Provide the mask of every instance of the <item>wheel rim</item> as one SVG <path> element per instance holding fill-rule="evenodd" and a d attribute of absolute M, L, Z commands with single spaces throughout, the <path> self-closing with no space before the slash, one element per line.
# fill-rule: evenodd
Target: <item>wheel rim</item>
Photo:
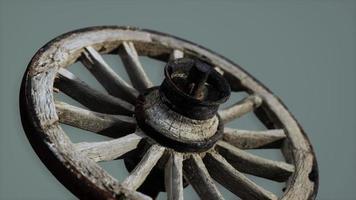
<path fill-rule="evenodd" d="M 238 171 L 280 181 L 286 181 L 286 189 L 281 199 L 314 199 L 317 191 L 318 183 L 318 176 L 316 159 L 309 141 L 298 123 L 278 98 L 239 66 L 219 55 L 198 45 L 166 34 L 129 27 L 93 27 L 64 34 L 50 42 L 38 51 L 31 61 L 24 76 L 20 94 L 20 106 L 22 121 L 25 131 L 34 149 L 41 159 L 56 177 L 77 196 L 83 198 L 99 198 L 114 199 L 124 197 L 135 199 L 150 199 L 147 195 L 135 191 L 142 181 L 142 177 L 156 164 L 163 154 L 170 155 L 166 167 L 166 173 L 173 177 L 181 177 L 183 172 L 200 197 L 218 199 L 222 197 L 212 182 L 210 176 L 242 198 L 255 199 L 276 199 L 274 195 L 244 178 Z M 225 77 L 234 92 L 245 91 L 253 96 L 237 105 L 219 112 L 221 118 L 225 122 L 238 118 L 242 110 L 250 111 L 254 109 L 255 114 L 266 126 L 274 137 L 267 137 L 251 142 L 251 133 L 247 133 L 247 146 L 241 146 L 242 131 L 228 129 L 224 134 L 224 141 L 220 142 L 202 158 L 198 153 L 188 154 L 183 154 L 168 150 L 158 144 L 153 144 L 146 154 L 141 169 L 136 170 L 121 184 L 98 165 L 95 161 L 114 159 L 120 156 L 117 149 L 116 155 L 109 155 L 88 156 L 88 152 L 93 151 L 93 145 L 100 148 L 103 143 L 91 144 L 73 144 L 61 128 L 60 123 L 71 123 L 69 119 L 59 113 L 61 109 L 67 112 L 78 113 L 76 109 L 63 104 L 55 104 L 53 94 L 53 85 L 59 72 L 60 80 L 71 77 L 64 68 L 77 61 L 80 56 L 87 55 L 87 63 L 82 62 L 90 68 L 90 61 L 97 62 L 96 51 L 102 54 L 115 52 L 119 46 L 126 51 L 128 65 L 135 65 L 140 61 L 135 60 L 135 53 L 129 50 L 136 49 L 138 54 L 161 60 L 168 61 L 170 56 L 181 56 L 183 51 L 185 57 L 197 57 L 210 63 L 217 67 L 219 71 L 223 71 Z M 107 84 L 105 88 L 112 95 L 123 97 L 125 101 L 132 102 L 135 96 L 146 88 L 153 86 L 143 72 L 137 71 L 130 77 L 138 92 L 122 83 L 121 94 L 117 93 Z M 271 144 L 274 148 L 281 148 L 288 163 L 271 162 L 245 154 L 240 148 L 264 148 Z M 117 147 L 127 142 L 126 148 L 134 149 L 145 135 L 139 131 L 113 141 Z M 182 191 L 183 180 L 178 181 L 178 185 L 170 178 L 167 185 L 169 198 L 173 199 L 182 197 Z M 109 102 L 118 109 L 114 113 L 131 114 L 133 109 L 124 102 L 118 102 L 109 97 L 104 102 Z M 131 118 L 114 118 L 120 127 L 124 126 L 128 131 L 133 129 Z M 87 102 L 80 102 L 95 112 L 114 114 L 109 111 Z M 247 168 L 234 161 L 239 159 L 250 163 Z M 224 183 L 223 178 L 232 177 L 232 184 Z M 98 125 L 90 128 L 94 132 L 99 130 Z M 221 169 L 226 172 L 224 176 L 218 173 Z M 208 192 L 203 192 L 203 183 Z M 138 77 L 145 77 L 141 80 L 134 80 Z M 60 89 L 66 91 L 65 85 Z M 196 173 L 188 173 L 193 169 Z M 242 179 L 246 182 L 239 183 Z M 237 186 L 243 186 L 241 190 Z M 95 118 L 90 120 L 99 120 Z"/>

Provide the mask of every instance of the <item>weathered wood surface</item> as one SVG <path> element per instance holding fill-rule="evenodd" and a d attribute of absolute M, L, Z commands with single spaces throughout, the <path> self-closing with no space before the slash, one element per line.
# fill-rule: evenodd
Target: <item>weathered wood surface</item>
<path fill-rule="evenodd" d="M 98 142 L 83 142 L 75 144 L 75 147 L 77 151 L 81 152 L 81 154 L 88 157 L 96 162 L 105 161 L 109 161 L 118 158 L 126 153 L 135 149 L 139 143 L 145 136 L 140 132 L 136 132 L 126 136 L 108 141 Z"/>
<path fill-rule="evenodd" d="M 85 130 L 101 134 L 106 136 L 113 137 L 118 137 L 133 133 L 136 128 L 136 122 L 134 118 L 126 116 L 118 115 L 113 115 L 95 112 L 67 104 L 67 103 L 56 101 L 56 111 L 60 122 L 65 124 Z"/>
<path fill-rule="evenodd" d="M 294 158 L 297 164 L 295 166 L 295 179 L 292 179 L 287 182 L 287 185 L 285 193 L 281 199 L 282 200 L 287 200 L 294 199 L 298 200 L 313 199 L 317 196 L 315 192 L 312 196 L 309 192 L 314 187 L 313 184 L 317 184 L 318 182 L 317 171 L 315 171 L 317 166 L 315 166 L 315 159 L 311 153 L 307 152 L 303 152 L 305 153 L 296 154 L 299 156 Z M 309 181 L 306 180 L 308 179 Z"/>
<path fill-rule="evenodd" d="M 189 182 L 200 197 L 201 199 L 212 200 L 220 200 L 224 199 L 220 192 L 218 190 L 214 182 L 210 176 L 200 156 L 196 154 L 194 154 L 184 161 L 183 168 L 184 172 L 184 176 Z"/>
<path fill-rule="evenodd" d="M 238 170 L 244 173 L 246 173 L 276 181 L 286 181 L 291 175 L 294 171 L 294 166 L 285 162 L 269 160 L 252 154 L 242 150 L 227 143 L 222 141 L 219 141 L 216 146 L 216 150 L 233 166 Z"/>
<path fill-rule="evenodd" d="M 145 111 L 146 123 L 162 134 L 170 138 L 182 141 L 203 141 L 211 137 L 216 133 L 219 123 L 218 117 L 215 116 L 209 119 L 205 120 L 196 120 L 186 117 L 175 112 L 170 109 L 161 99 L 159 95 L 159 91 L 156 90 L 149 93 L 146 97 Z"/>
<path fill-rule="evenodd" d="M 242 199 L 255 200 L 277 200 L 277 197 L 272 193 L 264 189 L 253 182 L 244 175 L 238 171 L 232 166 L 220 155 L 216 153 L 208 153 L 204 158 L 204 162 L 206 165 L 208 170 L 212 177 L 222 185 Z"/>
<path fill-rule="evenodd" d="M 119 99 L 112 96 L 96 90 L 92 88 L 82 81 L 69 71 L 65 69 L 61 68 L 58 73 L 58 78 L 56 79 L 55 86 L 61 91 L 74 99 L 83 105 L 94 111 L 106 113 L 111 114 L 125 114 L 129 115 L 133 114 L 134 110 L 134 106 L 127 102 Z"/>
<path fill-rule="evenodd" d="M 84 65 L 94 76 L 103 86 L 108 92 L 109 94 L 127 101 L 133 104 L 135 104 L 137 96 L 139 95 L 138 91 L 135 89 L 124 80 L 109 66 L 98 52 L 93 48 L 93 47 L 89 46 L 84 48 L 84 51 L 81 57 L 81 61 Z"/>
<path fill-rule="evenodd" d="M 78 197 L 86 199 L 90 198 L 103 199 L 118 199 L 124 196 L 130 199 L 142 199 L 149 200 L 151 198 L 141 193 L 129 190 L 123 187 L 107 172 L 94 163 L 95 162 L 82 156 L 75 148 L 68 137 L 62 129 L 58 122 L 58 117 L 56 113 L 55 106 L 53 101 L 52 86 L 57 71 L 52 66 L 47 70 L 43 71 L 37 68 L 29 67 L 26 79 L 29 82 L 23 82 L 20 98 L 21 106 L 20 105 L 23 125 L 27 135 L 37 154 L 46 165 L 51 172 L 55 175 L 57 179 L 69 189 Z M 40 59 L 38 62 L 48 62 Z"/>
<path fill-rule="evenodd" d="M 173 51 L 170 56 L 170 60 L 174 60 L 177 59 L 185 57 L 184 56 L 184 52 L 180 50 L 177 49 L 173 50 Z"/>
<path fill-rule="evenodd" d="M 269 148 L 280 148 L 286 136 L 283 129 L 268 130 L 262 131 L 251 131 L 235 129 L 228 128 L 224 128 L 223 140 L 226 142 L 235 146 L 242 149 L 246 149 Z"/>
<path fill-rule="evenodd" d="M 158 145 L 152 145 L 148 151 L 147 151 L 142 159 L 137 165 L 127 178 L 122 182 L 122 185 L 133 190 L 135 190 L 140 187 L 140 186 L 144 181 L 163 154 L 165 150 L 166 149 Z"/>
<path fill-rule="evenodd" d="M 95 195 L 99 198 L 114 199 L 124 196 L 131 199 L 150 199 L 141 193 L 135 193 L 123 187 L 107 173 L 85 156 L 79 156 L 71 147 L 70 141 L 59 127 L 53 124 L 58 121 L 53 100 L 52 85 L 57 68 L 65 67 L 74 62 L 82 55 L 83 48 L 87 46 L 93 46 L 97 49 L 101 49 L 103 54 L 114 50 L 125 41 L 138 41 L 145 44 L 139 46 L 144 48 L 136 50 L 145 56 L 162 58 L 170 54 L 170 49 L 184 49 L 185 54 L 205 58 L 223 70 L 227 74 L 232 76 L 228 79 L 233 91 L 242 88 L 251 94 L 258 94 L 263 100 L 263 109 L 254 110 L 259 118 L 270 127 L 284 129 L 287 137 L 287 142 L 284 148 L 286 158 L 295 165 L 295 171 L 287 182 L 285 193 L 281 199 L 286 200 L 298 200 L 315 199 L 318 185 L 318 171 L 314 153 L 307 137 L 295 119 L 283 104 L 265 87 L 244 71 L 237 65 L 217 54 L 192 43 L 159 33 L 146 30 L 141 30 L 130 27 L 97 27 L 78 31 L 65 35 L 51 42 L 38 52 L 31 62 L 24 77 L 23 89 L 20 96 L 24 97 L 22 101 L 22 116 L 31 116 L 31 118 L 24 121 L 30 122 L 31 130 L 25 130 L 35 147 L 42 148 L 37 152 L 47 152 L 46 157 L 39 155 L 54 174 L 59 179 L 79 197 L 84 197 L 88 194 Z M 57 162 L 57 167 L 50 167 L 53 160 Z M 61 174 L 65 174 L 65 177 L 54 171 L 62 168 Z M 150 44 L 161 48 L 146 48 Z M 48 156 L 52 157 L 49 161 Z"/>
<path fill-rule="evenodd" d="M 141 92 L 145 91 L 148 88 L 153 87 L 153 84 L 149 79 L 140 61 L 139 62 L 139 57 L 135 48 L 134 44 L 131 42 L 123 42 L 121 47 L 119 50 L 119 54 L 122 60 L 128 74 L 130 78 L 132 84 L 135 88 Z"/>
<path fill-rule="evenodd" d="M 224 75 L 224 71 L 220 68 L 218 67 L 214 67 L 214 70 L 218 72 L 220 75 Z"/>
<path fill-rule="evenodd" d="M 183 200 L 183 173 L 182 169 L 183 165 L 183 156 L 181 153 L 175 152 L 170 152 L 170 156 L 166 164 L 165 169 L 165 190 L 166 188 L 167 196 L 168 200 Z"/>
<path fill-rule="evenodd" d="M 242 116 L 247 113 L 252 111 L 256 108 L 261 105 L 262 101 L 262 99 L 257 95 L 252 95 L 247 97 L 233 105 L 227 108 L 220 110 L 218 113 L 224 123 L 227 123 L 237 118 Z"/>

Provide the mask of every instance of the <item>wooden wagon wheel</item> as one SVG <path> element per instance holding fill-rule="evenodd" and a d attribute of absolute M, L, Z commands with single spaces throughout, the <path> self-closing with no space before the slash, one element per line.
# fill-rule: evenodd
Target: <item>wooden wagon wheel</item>
<path fill-rule="evenodd" d="M 214 183 L 213 179 L 242 199 L 277 199 L 276 195 L 259 186 L 244 175 L 246 173 L 287 184 L 281 199 L 314 199 L 318 189 L 318 176 L 316 159 L 311 145 L 301 127 L 280 100 L 264 86 L 236 64 L 221 56 L 203 47 L 173 36 L 153 31 L 127 27 L 93 27 L 71 32 L 58 37 L 39 50 L 31 61 L 23 78 L 20 96 L 20 107 L 23 127 L 35 151 L 50 170 L 70 191 L 80 198 L 109 199 L 149 199 L 156 196 L 159 191 L 166 190 L 169 199 L 183 199 L 183 187 L 190 183 L 202 199 L 223 199 Z M 113 137 L 111 141 L 72 143 L 61 127 L 61 123 Z M 155 87 L 146 74 L 139 60 L 139 55 L 167 62 L 165 70 L 165 80 L 160 87 Z M 269 130 L 263 131 L 247 131 L 224 127 L 225 123 L 238 118 L 252 111 Z M 95 90 L 68 71 L 67 66 L 78 61 L 82 62 L 85 66 L 102 85 L 108 93 Z M 130 174 L 121 184 L 96 163 L 115 159 L 124 159 Z M 130 79 L 132 86 L 119 77 L 99 54 L 116 54 L 120 55 Z M 243 149 L 257 149 L 272 148 L 281 149 L 286 161 L 274 161 L 254 155 Z M 231 92 L 225 81 L 229 83 L 232 92 L 247 92 L 249 96 L 231 106 L 217 111 L 219 104 L 225 102 Z M 53 92 L 56 88 L 89 109 L 85 109 L 54 100 Z"/>

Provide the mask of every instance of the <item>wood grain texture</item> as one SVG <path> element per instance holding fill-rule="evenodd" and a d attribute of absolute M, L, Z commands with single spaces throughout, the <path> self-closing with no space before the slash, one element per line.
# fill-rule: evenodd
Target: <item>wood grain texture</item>
<path fill-rule="evenodd" d="M 65 69 L 61 68 L 58 73 L 58 78 L 56 79 L 55 86 L 61 91 L 77 101 L 83 105 L 94 111 L 99 112 L 111 114 L 122 114 L 129 115 L 133 114 L 134 110 L 134 106 L 127 102 L 104 93 L 96 90 L 92 88 L 84 82 L 82 81 L 69 71 Z"/>
<path fill-rule="evenodd" d="M 283 129 L 279 129 L 260 131 L 253 131 L 241 130 L 237 129 L 225 128 L 224 130 L 223 139 L 224 141 L 237 147 L 242 149 L 246 149 L 269 148 L 281 148 L 283 142 L 286 137 L 286 136 Z"/>
<path fill-rule="evenodd" d="M 153 87 L 153 84 L 149 79 L 140 61 L 135 47 L 133 43 L 131 42 L 123 42 L 121 47 L 119 50 L 119 54 L 122 60 L 128 74 L 130 78 L 132 84 L 135 88 L 141 92 L 142 92 L 149 88 Z"/>
<path fill-rule="evenodd" d="M 146 99 L 144 107 L 145 109 L 145 117 L 146 123 L 157 130 L 161 134 L 173 139 L 184 141 L 203 141 L 211 137 L 216 133 L 219 123 L 218 117 L 216 116 L 206 120 L 196 120 L 183 116 L 172 110 L 163 102 L 159 95 L 159 91 L 155 90 L 146 95 Z"/>
<path fill-rule="evenodd" d="M 139 143 L 145 136 L 140 132 L 136 132 L 126 136 L 108 141 L 98 142 L 83 142 L 75 144 L 75 147 L 77 151 L 81 152 L 81 154 L 87 157 L 96 162 L 105 161 L 109 161 L 118 158 L 126 153 L 135 149 Z"/>
<path fill-rule="evenodd" d="M 204 162 L 206 165 L 208 170 L 212 177 L 222 185 L 235 194 L 244 200 L 277 200 L 277 196 L 270 192 L 264 189 L 253 182 L 244 175 L 238 171 L 232 166 L 220 155 L 214 152 L 215 153 L 208 153 L 204 158 Z"/>
<path fill-rule="evenodd" d="M 288 160 L 295 165 L 296 169 L 287 182 L 285 193 L 282 197 L 283 200 L 310 200 L 315 199 L 318 187 L 318 169 L 316 159 L 309 140 L 299 124 L 283 103 L 275 95 L 238 65 L 218 54 L 198 45 L 166 34 L 129 27 L 113 27 L 93 27 L 75 31 L 61 36 L 52 41 L 38 51 L 30 63 L 24 76 L 21 94 L 21 115 L 26 133 L 31 143 L 42 160 L 55 176 L 79 198 L 116 199 L 126 198 L 131 199 L 151 199 L 141 193 L 134 192 L 124 187 L 91 160 L 79 155 L 73 148 L 70 141 L 57 123 L 58 119 L 55 109 L 52 91 L 52 84 L 58 69 L 65 67 L 77 61 L 86 46 L 92 46 L 96 49 L 100 49 L 101 53 L 113 52 L 125 41 L 133 41 L 140 55 L 155 58 L 163 58 L 167 60 L 172 49 L 184 49 L 186 57 L 196 57 L 207 60 L 224 71 L 224 76 L 229 75 L 229 83 L 235 91 L 242 89 L 250 94 L 256 94 L 264 100 L 261 107 L 255 111 L 261 121 L 269 127 L 285 130 L 288 143 L 285 143 L 285 155 Z"/>
<path fill-rule="evenodd" d="M 308 191 L 313 188 L 311 183 L 314 183 L 317 177 L 313 177 L 317 172 L 314 171 L 316 166 L 313 166 L 315 162 L 313 155 L 312 155 L 308 152 L 303 152 L 305 153 L 296 154 L 299 156 L 295 158 L 295 159 L 298 164 L 294 167 L 298 170 L 295 171 L 295 179 L 292 179 L 287 182 L 287 188 L 284 194 L 281 199 L 282 200 L 288 200 L 292 199 L 299 200 L 304 200 L 310 198 L 310 193 L 309 195 Z M 315 194 L 311 197 L 315 199 Z M 305 181 L 307 179 L 310 181 Z"/>
<path fill-rule="evenodd" d="M 152 145 L 141 160 L 130 174 L 122 183 L 125 187 L 135 190 L 140 187 L 140 186 L 144 181 L 163 154 L 165 150 L 166 149 L 158 145 Z"/>
<path fill-rule="evenodd" d="M 237 118 L 242 116 L 247 113 L 252 111 L 256 108 L 261 105 L 262 101 L 262 99 L 257 95 L 252 95 L 247 97 L 233 105 L 227 108 L 220 110 L 218 113 L 224 123 L 227 123 Z"/>
<path fill-rule="evenodd" d="M 22 122 L 31 143 L 37 154 L 60 182 L 70 189 L 75 195 L 84 199 L 94 198 L 99 199 L 118 199 L 124 197 L 130 199 L 141 199 L 150 200 L 151 198 L 141 193 L 131 191 L 123 187 L 111 176 L 104 170 L 97 165 L 92 160 L 84 158 L 75 148 L 68 137 L 62 129 L 58 122 L 58 118 L 53 100 L 52 85 L 57 72 L 56 65 L 52 65 L 44 72 L 37 68 L 28 68 L 34 70 L 27 74 L 34 75 L 31 77 L 27 77 L 21 88 L 21 93 L 20 97 Z M 39 64 L 47 60 L 38 60 Z M 30 108 L 36 108 L 32 111 L 28 110 Z M 84 184 L 86 189 L 81 189 Z M 35 112 L 32 114 L 29 112 Z"/>
<path fill-rule="evenodd" d="M 233 166 L 238 170 L 242 172 L 265 178 L 276 181 L 282 182 L 287 180 L 291 175 L 294 171 L 294 166 L 285 162 L 269 160 L 252 154 L 242 150 L 227 143 L 222 141 L 219 141 L 216 146 L 216 150 Z"/>
<path fill-rule="evenodd" d="M 214 182 L 210 176 L 200 156 L 196 154 L 192 154 L 189 158 L 185 160 L 183 164 L 184 176 L 189 182 L 197 193 L 201 199 L 212 200 L 219 200 L 224 199 L 220 192 L 218 190 Z"/>
<path fill-rule="evenodd" d="M 135 131 L 136 127 L 136 122 L 134 118 L 126 116 L 105 114 L 87 110 L 79 107 L 73 106 L 63 102 L 56 101 L 56 111 L 58 116 L 61 123 L 65 124 L 85 130 L 101 134 L 107 136 L 116 138 L 122 136 L 126 135 Z"/>
<path fill-rule="evenodd" d="M 137 90 L 135 89 L 124 80 L 109 66 L 98 52 L 93 48 L 93 47 L 89 46 L 84 48 L 84 51 L 82 55 L 80 60 L 84 65 L 111 95 L 120 98 L 129 102 L 133 104 L 136 102 L 136 99 L 139 94 Z"/>
<path fill-rule="evenodd" d="M 165 169 L 165 187 L 167 194 L 167 199 L 170 200 L 183 200 L 183 173 L 182 169 L 183 165 L 183 156 L 181 153 L 175 152 L 170 152 L 170 156 L 166 164 Z"/>

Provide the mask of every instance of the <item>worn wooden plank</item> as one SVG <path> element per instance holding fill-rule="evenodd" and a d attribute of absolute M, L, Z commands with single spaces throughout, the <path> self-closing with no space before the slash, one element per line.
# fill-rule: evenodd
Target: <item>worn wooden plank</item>
<path fill-rule="evenodd" d="M 183 155 L 177 152 L 171 152 L 170 157 L 166 164 L 165 169 L 165 186 L 168 200 L 183 200 L 183 174 L 182 170 L 183 162 Z"/>
<path fill-rule="evenodd" d="M 269 160 L 252 154 L 242 150 L 227 143 L 222 141 L 219 141 L 216 146 L 216 150 L 233 166 L 238 170 L 242 172 L 265 178 L 276 181 L 282 182 L 287 180 L 291 175 L 294 171 L 294 166 L 285 162 Z"/>
<path fill-rule="evenodd" d="M 218 190 L 214 182 L 210 176 L 200 156 L 196 154 L 194 154 L 184 161 L 183 168 L 184 172 L 184 176 L 189 182 L 200 197 L 201 199 L 212 200 L 223 199 L 223 197 L 219 191 Z"/>
<path fill-rule="evenodd" d="M 148 88 L 149 88 L 153 87 L 153 83 L 151 82 L 143 68 L 143 67 L 140 61 L 139 62 L 139 57 L 133 43 L 131 42 L 123 42 L 119 49 L 119 54 L 122 60 L 130 79 L 132 84 L 135 88 L 141 92 L 143 92 Z"/>
<path fill-rule="evenodd" d="M 109 66 L 98 52 L 90 46 L 85 47 L 80 60 L 84 65 L 94 76 L 103 86 L 108 92 L 109 94 L 127 101 L 133 104 L 136 102 L 136 99 L 139 94 L 137 90 L 135 89 L 124 80 Z"/>
<path fill-rule="evenodd" d="M 223 140 L 239 148 L 244 149 L 268 148 L 280 148 L 282 145 L 282 143 L 286 137 L 286 136 L 283 129 L 278 129 L 259 131 L 251 131 L 235 129 L 228 128 L 224 128 Z"/>
<path fill-rule="evenodd" d="M 242 116 L 247 113 L 252 111 L 256 108 L 262 104 L 262 99 L 257 95 L 252 95 L 247 97 L 233 105 L 227 108 L 220 110 L 218 113 L 224 123 L 227 123 L 237 118 Z"/>
<path fill-rule="evenodd" d="M 118 137 L 133 133 L 136 128 L 136 122 L 134 118 L 126 116 L 105 114 L 87 110 L 82 108 L 77 107 L 63 102 L 55 101 L 56 111 L 58 116 L 61 123 L 65 124 L 85 130 L 101 134 L 106 136 L 113 137 Z"/>
<path fill-rule="evenodd" d="M 92 88 L 78 78 L 73 74 L 67 70 L 63 68 L 61 68 L 58 73 L 57 78 L 55 81 L 55 86 L 63 92 L 83 105 L 94 111 L 99 112 L 111 114 L 122 114 L 129 115 L 133 114 L 134 110 L 134 106 L 127 102 L 104 93 L 96 90 Z"/>
<path fill-rule="evenodd" d="M 204 162 L 209 172 L 214 179 L 229 190 L 238 196 L 242 199 L 255 200 L 275 200 L 278 198 L 274 194 L 257 185 L 240 172 L 238 171 L 232 166 L 220 155 L 214 152 L 212 153 L 208 153 L 204 158 Z"/>
<path fill-rule="evenodd" d="M 83 142 L 75 144 L 75 146 L 76 150 L 80 152 L 84 155 L 97 162 L 102 161 L 106 161 L 113 160 L 136 148 L 139 143 L 145 136 L 140 132 L 136 132 L 126 136 L 108 141 L 98 142 Z"/>
<path fill-rule="evenodd" d="M 162 156 L 165 150 L 165 148 L 158 145 L 152 145 L 148 151 L 147 151 L 142 159 L 137 165 L 127 178 L 122 182 L 122 185 L 130 189 L 135 190 L 139 188 L 151 171 L 158 161 Z"/>

